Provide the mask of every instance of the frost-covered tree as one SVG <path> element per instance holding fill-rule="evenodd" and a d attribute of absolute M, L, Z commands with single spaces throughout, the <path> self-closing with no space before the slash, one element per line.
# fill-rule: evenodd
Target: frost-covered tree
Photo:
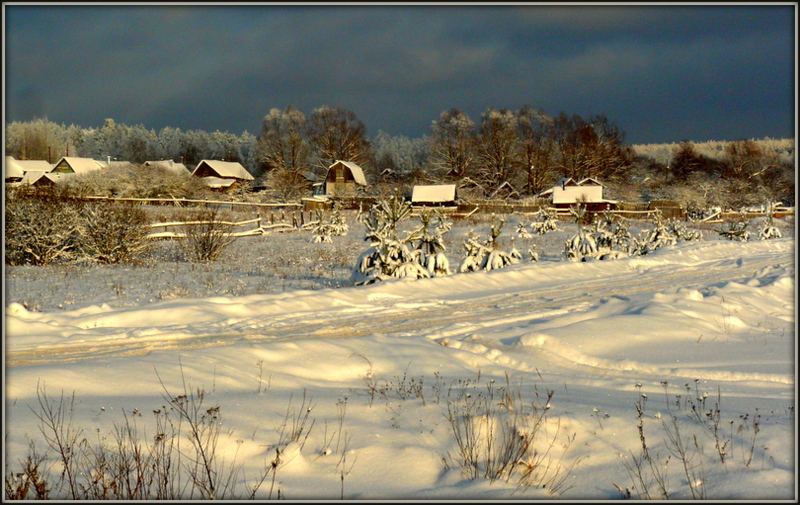
<path fill-rule="evenodd" d="M 501 234 L 505 219 L 495 217 L 493 214 L 491 221 L 490 236 L 485 242 L 481 242 L 475 238 L 471 230 L 463 245 L 466 255 L 461 264 L 459 269 L 460 273 L 480 270 L 487 271 L 499 269 L 518 262 L 521 255 L 517 252 L 513 255 L 500 249 L 500 245 L 498 239 Z"/>
<path fill-rule="evenodd" d="M 525 105 L 516 113 L 517 119 L 517 144 L 518 160 L 525 178 L 525 194 L 535 194 L 545 189 L 546 185 L 553 177 L 553 173 L 549 159 L 553 148 L 552 135 L 553 118 L 541 110 Z"/>
<path fill-rule="evenodd" d="M 366 127 L 357 117 L 355 113 L 349 110 L 325 106 L 312 110 L 309 125 L 309 138 L 311 146 L 315 153 L 312 157 L 318 171 L 324 174 L 330 165 L 337 160 L 352 161 L 358 164 L 364 169 L 368 169 L 372 158 L 371 146 L 366 136 Z"/>
<path fill-rule="evenodd" d="M 667 227 L 669 233 L 676 237 L 677 241 L 681 242 L 697 240 L 702 240 L 702 234 L 700 230 L 687 228 L 683 223 L 676 218 L 672 218 L 668 220 Z"/>
<path fill-rule="evenodd" d="M 781 233 L 774 223 L 774 218 L 773 214 L 777 203 L 768 201 L 765 205 L 765 208 L 767 212 L 767 216 L 762 224 L 761 228 L 759 230 L 759 238 L 762 240 L 782 237 Z"/>
<path fill-rule="evenodd" d="M 747 229 L 748 223 L 744 220 L 737 222 L 731 222 L 727 223 L 727 228 L 724 227 L 717 230 L 717 233 L 721 236 L 730 240 L 736 240 L 745 242 L 749 240 L 750 236 L 750 233 Z"/>
<path fill-rule="evenodd" d="M 420 218 L 421 224 L 418 237 L 416 240 L 415 245 L 418 257 L 417 261 L 426 267 L 431 276 L 436 277 L 450 275 L 451 273 L 449 261 L 443 252 L 446 250 L 442 236 L 450 230 L 452 226 L 451 222 L 445 220 L 443 213 L 438 209 L 435 211 L 425 210 L 420 213 Z"/>
<path fill-rule="evenodd" d="M 477 145 L 478 179 L 489 187 L 495 187 L 513 177 L 514 172 L 518 165 L 516 146 L 517 134 L 517 117 L 512 111 L 505 109 L 499 110 L 489 107 L 481 116 L 481 122 L 477 137 Z"/>
<path fill-rule="evenodd" d="M 583 223 L 586 216 L 586 207 L 580 204 L 569 207 L 570 212 L 578 226 L 578 233 L 566 242 L 564 248 L 564 256 L 567 260 L 574 261 L 585 261 L 585 258 L 597 256 L 598 248 L 594 234 L 590 231 L 584 228 Z"/>
<path fill-rule="evenodd" d="M 304 113 L 290 104 L 284 111 L 274 108 L 263 118 L 261 132 L 257 140 L 256 157 L 259 164 L 267 170 L 275 170 L 280 169 L 292 173 L 302 174 L 302 172 L 309 170 L 311 149 L 308 137 L 309 124 Z"/>
<path fill-rule="evenodd" d="M 527 226 L 523 220 L 520 220 L 517 225 L 516 233 L 518 237 L 523 238 L 530 238 L 533 236 L 527 231 Z"/>
<path fill-rule="evenodd" d="M 393 136 L 381 130 L 371 142 L 375 155 L 378 170 L 382 171 L 386 169 L 391 170 L 396 176 L 401 178 L 409 176 L 422 169 L 428 158 L 429 137 L 425 136 L 415 139 L 411 139 L 403 135 Z"/>
<path fill-rule="evenodd" d="M 421 237 L 421 228 L 405 233 L 405 237 L 399 237 L 398 224 L 411 214 L 411 205 L 396 193 L 391 198 L 378 201 L 361 221 L 367 230 L 365 240 L 370 241 L 370 247 L 359 256 L 351 278 L 355 285 L 366 285 L 392 278 L 426 278 L 431 276 L 430 272 L 418 261 L 419 257 L 413 244 Z"/>
<path fill-rule="evenodd" d="M 677 237 L 670 232 L 667 221 L 664 220 L 661 212 L 657 210 L 653 216 L 653 228 L 649 230 L 643 230 L 638 237 L 633 240 L 633 253 L 639 255 L 646 255 L 662 247 L 674 245 L 678 241 Z"/>
<path fill-rule="evenodd" d="M 440 118 L 432 124 L 430 159 L 431 164 L 443 174 L 449 174 L 453 177 L 458 178 L 467 176 L 472 168 L 475 160 L 474 147 L 475 125 L 468 115 L 458 109 L 454 108 L 441 113 Z"/>
<path fill-rule="evenodd" d="M 541 207 L 534 215 L 535 220 L 531 224 L 532 231 L 537 235 L 541 235 L 551 231 L 558 231 L 557 221 L 557 213 L 555 209 Z"/>

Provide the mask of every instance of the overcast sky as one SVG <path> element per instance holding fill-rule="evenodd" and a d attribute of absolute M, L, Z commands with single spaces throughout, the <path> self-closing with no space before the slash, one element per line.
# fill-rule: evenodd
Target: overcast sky
<path fill-rule="evenodd" d="M 416 137 L 429 134 L 431 125 L 445 109 L 460 108 L 477 123 L 486 107 L 517 109 L 527 104 L 557 116 L 561 111 L 586 118 L 603 113 L 625 131 L 628 144 L 795 136 L 795 5 L 680 6 L 658 5 L 621 6 L 459 5 L 442 6 L 210 5 L 177 4 L 165 6 L 4 4 L 6 122 L 41 117 L 60 123 L 99 128 L 106 117 L 129 125 L 140 124 L 157 131 L 164 127 L 259 134 L 263 117 L 273 108 L 296 107 L 308 114 L 323 105 L 352 110 L 367 127 L 368 136 L 382 131 Z"/>

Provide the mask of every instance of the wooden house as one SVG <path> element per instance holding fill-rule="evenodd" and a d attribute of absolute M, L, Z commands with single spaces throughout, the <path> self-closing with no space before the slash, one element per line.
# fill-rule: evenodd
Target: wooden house
<path fill-rule="evenodd" d="M 487 197 L 490 199 L 519 199 L 520 195 L 519 193 L 510 182 L 504 181 Z"/>
<path fill-rule="evenodd" d="M 604 186 L 596 180 L 592 178 L 586 178 L 579 181 L 576 181 L 570 177 L 561 179 L 552 187 L 538 194 L 537 197 L 551 197 L 553 206 L 557 208 L 568 208 L 579 203 L 584 204 L 589 211 L 596 211 L 616 208 L 617 201 L 604 199 L 603 194 Z"/>
<path fill-rule="evenodd" d="M 202 160 L 191 173 L 192 176 L 199 177 L 212 189 L 223 191 L 228 191 L 240 188 L 249 187 L 254 178 L 239 162 L 229 162 L 217 160 Z"/>
<path fill-rule="evenodd" d="M 358 186 L 367 187 L 367 182 L 363 170 L 360 166 L 353 162 L 338 160 L 329 167 L 325 180 L 325 194 L 329 196 L 355 196 Z"/>
<path fill-rule="evenodd" d="M 172 160 L 160 160 L 156 161 L 145 161 L 143 165 L 146 167 L 152 168 L 163 169 L 170 172 L 182 175 L 191 175 L 191 173 L 186 166 L 182 163 L 177 163 Z"/>
<path fill-rule="evenodd" d="M 460 198 L 467 201 L 472 200 L 482 200 L 486 198 L 486 190 L 484 186 L 468 177 L 464 177 L 456 183 L 457 191 Z"/>
<path fill-rule="evenodd" d="M 449 184 L 447 185 L 417 185 L 413 187 L 411 201 L 412 205 L 417 206 L 454 206 L 456 198 L 456 184 Z"/>
<path fill-rule="evenodd" d="M 21 182 L 25 175 L 30 172 L 35 173 L 45 173 L 53 171 L 53 166 L 45 160 L 17 160 L 12 156 L 5 156 L 4 176 L 5 182 Z"/>
<path fill-rule="evenodd" d="M 107 164 L 103 162 L 89 158 L 71 157 L 62 157 L 53 167 L 52 173 L 84 174 L 93 171 L 103 169 Z"/>

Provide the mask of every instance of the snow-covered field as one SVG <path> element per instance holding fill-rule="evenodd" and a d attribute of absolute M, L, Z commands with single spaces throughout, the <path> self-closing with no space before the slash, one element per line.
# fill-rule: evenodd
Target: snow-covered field
<path fill-rule="evenodd" d="M 570 229 L 536 238 L 542 261 L 517 264 L 498 270 L 411 281 L 391 281 L 351 288 L 344 282 L 364 243 L 307 244 L 340 258 L 299 268 L 318 274 L 271 275 L 255 266 L 193 266 L 176 262 L 139 267 L 107 267 L 90 270 L 7 268 L 5 331 L 5 446 L 7 470 L 17 471 L 33 440 L 41 453 L 47 448 L 36 413 L 43 412 L 37 396 L 73 398 L 73 426 L 88 443 L 76 448 L 84 454 L 102 445 L 115 446 L 121 427 L 134 425 L 144 450 L 156 448 L 166 419 L 179 420 L 176 408 L 203 397 L 198 413 L 219 430 L 216 440 L 217 497 L 255 498 L 416 500 L 581 499 L 657 498 L 686 499 L 795 500 L 795 246 L 792 222 L 782 224 L 785 238 L 732 243 L 705 231 L 706 240 L 680 243 L 645 256 L 574 264 L 557 258 Z M 261 248 L 278 238 L 239 240 L 236 246 L 272 264 Z M 187 465 L 194 457 L 185 418 L 180 430 L 182 462 Z M 519 448 L 520 441 L 532 444 L 501 470 L 502 448 Z M 465 228 L 458 228 L 448 248 L 455 259 Z M 203 495 L 183 477 L 184 497 Z M 235 476 L 228 488 L 221 484 L 228 474 Z M 475 455 L 474 468 L 464 461 Z"/>

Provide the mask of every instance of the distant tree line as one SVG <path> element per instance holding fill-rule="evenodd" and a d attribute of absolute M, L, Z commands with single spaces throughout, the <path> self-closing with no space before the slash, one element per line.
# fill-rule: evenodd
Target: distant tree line
<path fill-rule="evenodd" d="M 45 119 L 6 123 L 6 154 L 22 159 L 47 159 L 52 162 L 66 154 L 97 159 L 116 159 L 139 163 L 149 160 L 169 159 L 182 162 L 191 168 L 202 159 L 234 160 L 289 198 L 305 194 L 310 176 L 322 176 L 336 159 L 358 162 L 376 192 L 386 187 L 457 182 L 469 178 L 489 192 L 507 181 L 524 197 L 535 195 L 565 177 L 595 177 L 606 185 L 610 197 L 632 202 L 665 198 L 679 201 L 685 208 L 703 208 L 716 205 L 733 208 L 778 200 L 789 206 L 794 204 L 794 165 L 793 139 L 789 157 L 754 140 L 738 140 L 725 143 L 713 157 L 698 150 L 695 144 L 686 140 L 670 148 L 666 155 L 654 156 L 625 144 L 625 132 L 604 114 L 585 118 L 563 112 L 555 116 L 527 105 L 517 110 L 487 108 L 476 122 L 458 108 L 444 111 L 431 124 L 430 134 L 417 138 L 390 135 L 381 131 L 369 138 L 366 127 L 351 110 L 325 106 L 314 109 L 308 115 L 293 106 L 271 109 L 263 119 L 258 137 L 246 131 L 240 135 L 217 131 L 211 133 L 167 127 L 157 132 L 140 125 L 128 126 L 108 118 L 100 129 L 59 125 Z"/>

